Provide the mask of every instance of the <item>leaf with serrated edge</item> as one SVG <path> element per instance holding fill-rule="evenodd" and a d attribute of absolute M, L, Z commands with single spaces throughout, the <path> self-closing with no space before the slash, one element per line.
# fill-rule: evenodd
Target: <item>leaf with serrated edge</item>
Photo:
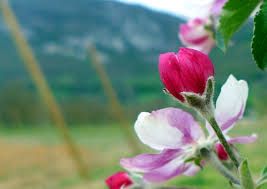
<path fill-rule="evenodd" d="M 255 26 L 254 33 L 252 41 L 252 53 L 255 61 L 259 68 L 263 70 L 267 65 L 267 0 L 264 0 L 263 4 L 261 5 L 260 10 L 256 15 L 254 20 Z"/>
<path fill-rule="evenodd" d="M 220 22 L 220 27 L 219 29 L 224 41 L 224 48 L 226 49 L 229 41 L 233 35 L 242 25 L 247 19 L 251 14 L 255 8 L 256 8 L 260 1 L 261 0 L 228 0 L 223 7 L 219 22 Z"/>

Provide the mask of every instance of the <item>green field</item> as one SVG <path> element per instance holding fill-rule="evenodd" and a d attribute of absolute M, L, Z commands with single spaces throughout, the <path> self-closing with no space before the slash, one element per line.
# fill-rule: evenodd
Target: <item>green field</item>
<path fill-rule="evenodd" d="M 71 129 L 74 138 L 79 145 L 86 161 L 89 166 L 90 179 L 87 183 L 78 177 L 74 164 L 66 153 L 61 140 L 56 129 L 51 127 L 31 128 L 21 126 L 14 129 L 6 129 L 2 126 L 0 130 L 0 145 L 1 149 L 0 164 L 0 188 L 25 189 L 72 189 L 93 188 L 100 189 L 105 188 L 104 179 L 111 174 L 117 171 L 122 170 L 119 166 L 119 159 L 122 157 L 130 157 L 130 150 L 120 128 L 116 125 L 92 125 L 88 126 L 78 126 Z M 238 146 L 242 154 L 246 154 L 250 161 L 251 168 L 254 176 L 257 177 L 263 165 L 267 163 L 267 152 L 265 144 L 267 136 L 267 121 L 241 121 L 235 128 L 231 134 L 234 136 L 249 135 L 253 132 L 259 133 L 259 139 L 254 144 L 242 145 Z M 207 166 L 203 170 L 194 177 L 188 178 L 183 176 L 171 180 L 168 184 L 180 186 L 191 186 L 199 188 L 229 188 L 227 181 L 211 168 Z M 144 148 L 145 152 L 148 149 Z"/>

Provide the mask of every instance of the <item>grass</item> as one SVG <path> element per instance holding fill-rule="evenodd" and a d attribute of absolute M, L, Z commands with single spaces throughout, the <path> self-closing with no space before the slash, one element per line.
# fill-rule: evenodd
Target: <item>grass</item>
<path fill-rule="evenodd" d="M 129 147 L 125 141 L 124 136 L 116 125 L 92 125 L 90 126 L 81 126 L 73 127 L 71 131 L 89 167 L 90 180 L 86 182 L 80 179 L 77 174 L 75 167 L 65 151 L 64 146 L 56 130 L 52 127 L 34 128 L 25 128 L 21 127 L 14 129 L 0 128 L 0 147 L 1 151 L 0 162 L 0 188 L 11 189 L 79 189 L 87 188 L 98 189 L 105 188 L 104 179 L 116 171 L 122 170 L 119 165 L 119 158 L 132 156 Z M 267 164 L 267 151 L 265 146 L 267 135 L 267 122 L 261 121 L 242 121 L 230 132 L 231 136 L 236 136 L 249 135 L 255 132 L 259 134 L 259 139 L 254 144 L 237 145 L 243 155 L 249 158 L 250 166 L 254 177 L 257 177 L 263 166 Z M 200 188 L 230 188 L 226 180 L 209 166 L 207 166 L 194 177 L 187 177 L 183 176 L 170 180 L 168 184 L 180 186 L 190 186 Z"/>

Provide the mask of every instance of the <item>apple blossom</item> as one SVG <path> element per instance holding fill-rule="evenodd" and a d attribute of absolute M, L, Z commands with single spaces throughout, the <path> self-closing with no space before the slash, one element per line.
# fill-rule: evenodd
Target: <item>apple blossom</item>
<path fill-rule="evenodd" d="M 211 50 L 216 44 L 214 38 L 213 40 L 213 35 L 212 31 L 207 29 L 206 26 L 210 25 L 210 20 L 206 18 L 194 18 L 196 19 L 189 20 L 188 23 L 180 25 L 179 36 L 179 37 L 183 44 L 190 48 L 201 51 L 202 52 L 206 54 L 209 54 Z"/>
<path fill-rule="evenodd" d="M 200 168 L 191 162 L 185 163 L 186 160 L 194 156 L 197 147 L 205 138 L 204 133 L 190 114 L 180 109 L 172 108 L 166 108 L 160 110 L 154 111 L 151 113 L 144 112 L 140 113 L 135 124 L 135 130 L 140 140 L 145 144 L 158 151 L 158 154 L 142 154 L 130 159 L 121 159 L 121 165 L 129 171 L 140 172 L 144 172 L 144 179 L 153 182 L 161 182 L 182 174 L 189 176 L 194 175 Z"/>
<path fill-rule="evenodd" d="M 198 17 L 191 19 L 185 24 L 181 24 L 180 27 L 179 34 L 178 34 L 181 41 L 184 45 L 188 47 L 193 49 L 198 50 L 206 54 L 209 54 L 212 49 L 216 44 L 215 36 L 216 30 L 218 26 L 218 16 L 220 15 L 222 11 L 222 7 L 223 7 L 227 0 L 214 0 L 209 2 L 208 9 L 206 9 L 206 16 L 202 17 Z"/>
<path fill-rule="evenodd" d="M 205 135 L 201 128 L 190 114 L 180 109 L 174 108 L 165 108 L 151 113 L 145 112 L 140 113 L 136 122 L 135 123 L 135 130 L 140 140 L 145 144 L 159 152 L 156 154 L 142 154 L 133 158 L 125 159 L 121 159 L 121 165 L 126 169 L 132 172 L 143 172 L 143 179 L 153 182 L 161 182 L 182 174 L 189 176 L 196 174 L 200 169 L 199 165 L 197 165 L 192 161 L 187 160 L 198 157 L 199 150 L 203 148 L 211 149 L 215 148 L 220 142 L 208 124 L 209 136 L 205 138 Z M 229 131 L 235 122 L 242 117 L 244 110 L 247 97 L 248 89 L 247 85 L 245 81 L 238 81 L 231 75 L 223 86 L 217 101 L 217 106 L 216 110 L 219 122 L 218 122 L 223 131 Z M 231 138 L 227 135 L 226 136 L 228 143 L 247 143 L 254 142 L 258 135 L 253 134 L 252 136 Z"/>

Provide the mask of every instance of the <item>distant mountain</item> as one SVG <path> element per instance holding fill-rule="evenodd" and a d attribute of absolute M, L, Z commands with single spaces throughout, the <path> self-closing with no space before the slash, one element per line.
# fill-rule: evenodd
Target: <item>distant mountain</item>
<path fill-rule="evenodd" d="M 154 105 L 160 103 L 162 107 L 167 101 L 161 91 L 162 85 L 159 78 L 157 68 L 159 54 L 168 51 L 177 51 L 181 44 L 177 36 L 179 26 L 182 20 L 176 17 L 161 13 L 152 11 L 142 7 L 124 4 L 115 1 L 93 0 L 26 0 L 22 1 L 10 0 L 11 5 L 18 19 L 29 42 L 33 48 L 42 68 L 59 100 L 68 101 L 78 97 L 96 99 L 100 100 L 104 99 L 102 90 L 93 69 L 90 65 L 87 53 L 88 44 L 93 41 L 97 48 L 119 95 L 122 101 L 126 104 L 138 106 L 144 106 L 148 104 Z M 248 105 L 267 104 L 263 97 L 267 94 L 267 76 L 257 68 L 250 53 L 250 43 L 253 24 L 250 20 L 234 38 L 233 44 L 225 54 L 215 47 L 210 56 L 216 68 L 217 88 L 217 94 L 219 87 L 226 79 L 229 74 L 233 73 L 236 77 L 248 80 L 252 94 Z M 14 47 L 8 31 L 0 18 L 0 85 L 4 86 L 15 80 L 33 88 L 32 84 Z"/>
<path fill-rule="evenodd" d="M 94 42 L 98 49 L 102 58 L 103 63 L 112 65 L 111 72 L 115 72 L 121 76 L 121 74 L 127 75 L 132 72 L 142 70 L 144 65 L 150 68 L 152 63 L 156 65 L 159 53 L 170 50 L 177 50 L 180 45 L 177 36 L 177 29 L 179 25 L 179 19 L 166 15 L 153 12 L 138 6 L 131 6 L 123 4 L 117 2 L 107 1 L 78 0 L 74 2 L 69 0 L 65 1 L 61 0 L 54 1 L 50 0 L 45 1 L 39 0 L 28 0 L 24 1 L 9 1 L 23 28 L 24 32 L 33 48 L 44 70 L 52 81 L 61 80 L 63 76 L 68 77 L 70 75 L 75 79 L 89 80 L 88 72 L 89 70 L 88 65 L 83 64 L 87 61 L 87 48 L 90 41 Z M 3 49 L 0 53 L 2 60 L 16 64 L 13 57 L 15 53 L 9 36 L 1 22 L 1 28 L 0 44 Z M 1 71 L 6 72 L 6 69 L 12 69 L 14 65 L 2 64 Z M 15 73 L 10 77 L 14 78 L 19 73 Z M 84 88 L 88 88 L 87 84 Z M 77 77 L 74 77 L 75 73 Z"/>

